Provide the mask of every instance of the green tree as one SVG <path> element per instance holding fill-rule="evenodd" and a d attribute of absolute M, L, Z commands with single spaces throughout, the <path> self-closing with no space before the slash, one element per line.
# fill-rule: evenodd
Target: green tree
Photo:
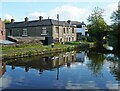
<path fill-rule="evenodd" d="M 104 20 L 103 15 L 102 15 L 104 11 L 104 10 L 98 7 L 95 7 L 92 12 L 91 14 L 88 18 L 88 23 L 89 21 L 88 27 L 90 38 L 91 36 L 94 42 L 95 40 L 96 47 L 103 47 L 103 43 L 104 31 L 105 31 L 109 28 L 108 27 L 105 21 Z"/>
<path fill-rule="evenodd" d="M 10 23 L 10 20 L 6 19 L 4 19 L 4 23 Z"/>
<path fill-rule="evenodd" d="M 111 33 L 112 36 L 112 41 L 113 39 L 112 44 L 112 45 L 114 48 L 114 50 L 116 50 L 120 49 L 120 10 L 119 9 L 115 11 L 114 11 L 111 17 L 111 18 L 113 22 L 112 26 L 111 24 L 113 30 L 112 35 Z"/>

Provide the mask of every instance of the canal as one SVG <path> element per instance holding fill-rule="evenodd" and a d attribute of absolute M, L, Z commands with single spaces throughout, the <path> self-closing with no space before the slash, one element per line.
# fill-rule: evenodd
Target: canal
<path fill-rule="evenodd" d="M 53 56 L 43 57 L 36 56 L 29 58 L 23 58 L 8 60 L 6 60 L 0 63 L 3 66 L 0 70 L 0 81 L 1 81 L 0 85 L 0 89 L 120 89 L 120 59 L 119 55 L 110 53 L 108 52 L 101 52 L 93 50 L 86 50 L 84 51 L 74 51 L 63 53 L 57 54 Z"/>

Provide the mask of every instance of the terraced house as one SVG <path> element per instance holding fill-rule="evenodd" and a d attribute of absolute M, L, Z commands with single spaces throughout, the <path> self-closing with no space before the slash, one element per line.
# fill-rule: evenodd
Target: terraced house
<path fill-rule="evenodd" d="M 53 42 L 57 42 L 62 43 L 70 41 L 76 41 L 76 30 L 75 26 L 70 25 L 70 22 L 64 21 L 60 21 L 47 18 L 49 19 L 43 19 L 42 15 L 41 17 L 40 15 L 39 20 L 37 20 L 29 21 L 29 20 L 26 16 L 25 21 L 19 22 L 14 22 L 14 19 L 11 19 L 11 23 L 7 23 L 6 25 L 6 29 L 7 37 L 10 37 L 11 36 L 18 39 L 18 41 L 21 37 L 23 41 L 24 40 L 29 38 L 30 40 L 34 39 L 33 40 L 37 39 L 41 41 L 46 44 L 49 44 Z"/>

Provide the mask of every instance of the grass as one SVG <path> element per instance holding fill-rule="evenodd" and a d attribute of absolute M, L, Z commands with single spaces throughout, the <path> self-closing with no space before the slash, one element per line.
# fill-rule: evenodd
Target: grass
<path fill-rule="evenodd" d="M 65 45 L 59 44 L 55 44 L 54 48 L 51 48 L 51 45 L 45 46 L 38 44 L 28 44 L 24 45 L 16 45 L 6 46 L 2 46 L 2 54 L 3 58 L 4 58 L 18 57 L 19 56 L 20 57 L 25 55 L 28 56 L 36 55 L 41 54 L 48 54 L 54 52 L 56 52 L 57 50 L 57 52 L 66 50 L 70 48 L 73 48 L 74 46 Z"/>
<path fill-rule="evenodd" d="M 38 44 L 31 44 L 17 45 L 3 46 L 2 47 L 2 58 L 5 59 L 15 58 L 22 57 L 30 56 L 35 55 L 44 55 L 48 54 L 61 52 L 65 51 L 69 51 L 74 49 L 78 47 L 75 45 L 78 45 L 82 47 L 87 46 L 85 45 L 89 45 L 87 43 L 73 42 L 68 42 L 70 43 L 65 43 L 68 45 L 60 44 L 55 44 L 54 48 L 51 48 L 51 45 L 46 46 Z"/>
<path fill-rule="evenodd" d="M 65 44 L 70 45 L 74 45 L 87 44 L 94 44 L 94 42 L 81 41 L 76 41 L 78 42 L 65 42 Z"/>

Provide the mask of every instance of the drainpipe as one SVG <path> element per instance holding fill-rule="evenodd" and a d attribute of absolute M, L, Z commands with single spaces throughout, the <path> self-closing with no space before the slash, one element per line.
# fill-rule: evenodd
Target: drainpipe
<path fill-rule="evenodd" d="M 58 26 L 58 43 L 59 41 L 59 36 L 60 38 L 59 33 L 59 14 L 57 14 Z"/>

